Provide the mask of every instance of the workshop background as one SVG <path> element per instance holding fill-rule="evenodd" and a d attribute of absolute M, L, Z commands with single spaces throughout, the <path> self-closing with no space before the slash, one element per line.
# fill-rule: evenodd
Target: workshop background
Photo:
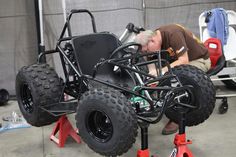
<path fill-rule="evenodd" d="M 236 6 L 236 0 L 168 0 L 170 1 L 162 0 L 66 0 L 66 10 L 67 14 L 71 9 L 80 9 L 82 8 L 90 10 L 94 14 L 98 31 L 109 31 L 119 36 L 124 31 L 127 24 L 131 22 L 138 26 L 142 26 L 149 29 L 154 29 L 161 25 L 172 23 L 178 23 L 185 26 L 199 36 L 198 18 L 201 13 L 212 8 L 221 7 L 227 10 L 235 10 Z M 0 87 L 8 90 L 10 94 L 15 94 L 15 75 L 22 66 L 31 64 L 36 62 L 37 58 L 38 47 L 35 21 L 35 5 L 33 0 L 0 0 L 0 57 Z M 64 18 L 63 4 L 61 0 L 43 0 L 44 22 L 44 26 L 45 30 L 44 34 L 46 49 L 53 49 L 63 26 Z M 84 34 L 92 32 L 91 22 L 88 15 L 78 15 L 74 17 L 72 28 L 74 34 Z M 54 57 L 47 59 L 51 63 L 56 64 L 58 59 L 55 55 Z"/>

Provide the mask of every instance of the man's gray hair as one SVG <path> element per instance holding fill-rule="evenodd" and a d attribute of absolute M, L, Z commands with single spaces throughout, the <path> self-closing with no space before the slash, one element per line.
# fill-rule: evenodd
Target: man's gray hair
<path fill-rule="evenodd" d="M 156 36 L 156 32 L 155 32 L 151 30 L 146 30 L 142 32 L 137 35 L 134 41 L 137 43 L 141 44 L 142 46 L 147 45 L 148 41 L 149 43 L 150 38 L 154 36 L 155 34 Z"/>

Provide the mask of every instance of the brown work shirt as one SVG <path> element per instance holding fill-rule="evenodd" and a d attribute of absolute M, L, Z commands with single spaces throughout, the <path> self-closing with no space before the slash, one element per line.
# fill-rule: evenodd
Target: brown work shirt
<path fill-rule="evenodd" d="M 171 48 L 176 52 L 178 57 L 185 53 L 187 51 L 188 53 L 189 61 L 195 60 L 200 58 L 204 58 L 205 59 L 209 58 L 209 54 L 207 49 L 201 41 L 191 32 L 180 25 L 174 24 L 172 24 L 170 25 L 162 26 L 156 30 L 158 30 L 161 32 L 162 40 L 162 45 L 161 49 L 166 49 Z"/>

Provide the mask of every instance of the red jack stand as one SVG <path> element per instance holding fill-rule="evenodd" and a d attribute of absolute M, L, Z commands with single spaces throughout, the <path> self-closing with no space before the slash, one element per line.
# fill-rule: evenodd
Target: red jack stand
<path fill-rule="evenodd" d="M 54 141 L 59 147 L 64 147 L 64 145 L 69 135 L 78 143 L 81 143 L 80 137 L 79 136 L 72 126 L 68 119 L 64 114 L 58 121 L 53 129 L 51 136 L 50 135 L 50 140 Z M 55 135 L 59 132 L 58 139 Z"/>
<path fill-rule="evenodd" d="M 174 141 L 175 147 L 169 157 L 193 157 L 193 156 L 192 152 L 188 149 L 187 145 L 193 143 L 189 140 L 186 141 L 185 126 L 186 128 L 185 121 L 185 113 L 183 112 L 179 113 L 181 114 L 179 122 L 179 133 L 175 135 L 175 137 Z M 148 145 L 148 128 L 149 124 L 144 122 L 143 123 L 139 123 L 139 125 L 141 129 L 141 149 L 137 151 L 137 157 L 150 157 L 150 151 L 149 152 Z M 155 157 L 157 155 L 152 155 L 151 157 Z"/>
<path fill-rule="evenodd" d="M 172 152 L 172 155 L 171 153 L 170 157 L 174 156 L 172 157 L 193 157 L 193 154 L 192 153 L 187 146 L 188 144 L 192 144 L 192 141 L 188 140 L 186 140 L 186 136 L 185 131 L 186 126 L 185 122 L 186 114 L 185 112 L 180 112 L 181 116 L 180 115 L 179 126 L 179 133 L 175 135 L 174 144 L 175 144 L 175 148 Z"/>
<path fill-rule="evenodd" d="M 150 153 L 148 149 L 144 150 L 138 150 L 137 153 L 137 157 L 149 157 Z"/>
<path fill-rule="evenodd" d="M 186 142 L 186 134 L 176 134 L 175 136 L 174 143 L 176 147 L 173 151 L 171 155 L 169 156 L 173 157 L 171 156 L 182 157 L 193 157 L 193 156 L 192 152 L 188 149 L 187 145 L 190 144 L 192 144 L 192 141 L 188 140 Z"/>

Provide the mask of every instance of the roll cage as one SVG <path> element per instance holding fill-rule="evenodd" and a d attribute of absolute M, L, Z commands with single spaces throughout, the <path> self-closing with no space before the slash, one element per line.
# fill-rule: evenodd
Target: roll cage
<path fill-rule="evenodd" d="M 124 44 L 123 45 L 116 36 L 108 32 L 97 33 L 95 21 L 94 17 L 91 12 L 85 9 L 80 10 L 71 10 L 64 25 L 55 49 L 46 51 L 40 54 L 37 61 L 40 63 L 43 56 L 54 53 L 59 53 L 65 78 L 64 83 L 64 89 L 61 95 L 61 102 L 58 104 L 64 104 L 64 93 L 76 98 L 72 100 L 79 99 L 82 93 L 90 89 L 90 81 L 93 81 L 115 89 L 130 96 L 129 98 L 134 96 L 141 98 L 149 103 L 149 110 L 140 112 L 138 104 L 134 104 L 139 119 L 149 123 L 156 123 L 160 121 L 167 107 L 173 106 L 174 103 L 192 109 L 197 107 L 175 101 L 175 96 L 180 92 L 187 91 L 190 95 L 192 86 L 187 85 L 183 86 L 176 75 L 173 74 L 170 66 L 167 60 L 161 58 L 161 53 L 167 53 L 167 49 L 152 53 L 140 53 L 141 45 L 133 42 Z M 94 37 L 96 38 L 104 35 L 106 37 L 110 37 L 116 41 L 112 51 L 108 51 L 104 57 L 98 58 L 92 69 L 90 74 L 83 72 L 83 69 L 78 62 L 78 51 L 75 52 L 77 42 L 72 42 L 77 39 Z M 109 82 L 98 77 L 99 75 L 99 70 L 108 67 L 112 67 L 114 73 L 114 67 L 120 69 L 125 72 L 134 83 L 134 87 L 129 88 Z M 78 13 L 87 13 L 91 18 L 93 34 L 82 36 L 73 36 L 72 34 L 70 22 L 72 15 Z M 59 112 L 45 107 L 40 107 L 55 116 L 61 116 L 61 115 L 75 112 L 74 108 L 68 111 L 62 108 Z M 160 75 L 156 76 L 151 75 L 146 71 L 142 70 L 143 67 L 154 63 L 157 70 Z M 170 82 L 171 78 L 179 82 L 180 86 L 179 87 L 163 86 L 151 86 L 156 83 L 161 84 Z M 149 94 L 156 91 L 159 93 L 166 93 L 164 97 L 154 97 Z M 163 65 L 167 66 L 169 71 L 169 72 L 163 76 L 161 72 Z M 157 59 L 150 61 L 142 60 L 146 57 L 155 55 Z M 147 115 L 154 112 L 158 114 L 153 118 L 148 118 Z M 102 74 L 107 74 L 108 80 L 111 75 L 112 71 L 106 71 Z M 68 32 L 68 37 L 65 37 L 66 32 Z M 103 48 L 110 45 L 102 45 Z M 59 105 L 57 104 L 53 104 L 48 106 Z M 89 58 L 86 59 L 89 63 Z"/>

